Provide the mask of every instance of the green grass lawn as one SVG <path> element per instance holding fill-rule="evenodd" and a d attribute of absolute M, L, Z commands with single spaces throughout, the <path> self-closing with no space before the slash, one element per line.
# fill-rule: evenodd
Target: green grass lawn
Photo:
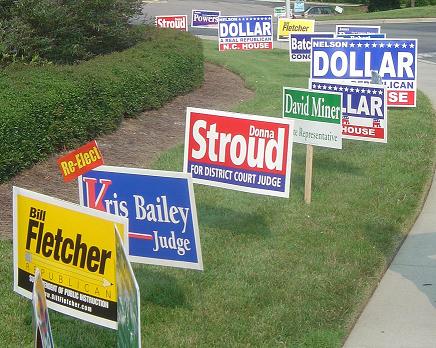
<path fill-rule="evenodd" d="M 168 347 L 191 346 L 214 347 L 247 346 L 340 347 L 355 319 L 414 220 L 429 184 L 434 162 L 435 114 L 427 98 L 420 92 L 416 109 L 394 109 L 389 112 L 388 144 L 345 141 L 343 150 L 314 148 L 313 202 L 309 206 L 303 202 L 305 147 L 297 144 L 293 152 L 291 194 L 289 200 L 196 185 L 195 189 L 204 264 L 204 272 L 134 264 L 134 269 L 141 291 L 141 313 L 143 346 Z M 290 63 L 285 50 L 218 53 L 215 42 L 204 41 L 206 60 L 225 66 L 243 77 L 247 85 L 256 92 L 256 97 L 239 105 L 232 111 L 277 117 L 281 116 L 282 86 L 307 87 L 309 65 L 305 63 Z M 30 302 L 12 292 L 12 242 L 3 240 L 0 244 L 0 308 L 3 318 L 0 334 L 1 346 L 32 346 Z M 116 346 L 116 333 L 50 311 L 55 343 L 61 347 L 101 347 Z M 182 171 L 183 147 L 179 146 L 161 156 L 154 168 Z"/>
<path fill-rule="evenodd" d="M 338 14 L 333 17 L 331 16 L 320 16 L 315 19 L 322 21 L 331 20 L 352 20 L 385 19 L 391 19 L 414 18 L 436 18 L 436 6 L 423 6 L 425 7 L 405 8 L 400 9 L 385 11 L 381 11 L 369 13 L 363 13 L 361 7 L 351 8 L 353 7 L 346 7 L 343 14 Z"/>

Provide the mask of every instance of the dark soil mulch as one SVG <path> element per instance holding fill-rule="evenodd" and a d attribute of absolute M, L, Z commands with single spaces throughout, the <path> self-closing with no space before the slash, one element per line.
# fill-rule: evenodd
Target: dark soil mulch
<path fill-rule="evenodd" d="M 253 96 L 253 92 L 245 88 L 241 78 L 225 69 L 211 64 L 205 64 L 205 81 L 202 87 L 186 95 L 178 97 L 160 109 L 143 112 L 136 118 L 125 119 L 116 132 L 97 139 L 107 165 L 143 168 L 148 168 L 161 152 L 182 143 L 184 139 L 186 106 L 229 111 L 236 104 Z M 77 203 L 79 200 L 77 182 L 64 183 L 56 163 L 56 158 L 62 154 L 57 154 L 23 172 L 10 181 L 0 185 L 0 239 L 10 239 L 12 235 L 12 186 L 16 186 Z"/>

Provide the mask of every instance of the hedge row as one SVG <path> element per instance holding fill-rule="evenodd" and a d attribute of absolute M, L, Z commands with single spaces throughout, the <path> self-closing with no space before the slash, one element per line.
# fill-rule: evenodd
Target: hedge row
<path fill-rule="evenodd" d="M 204 74 L 203 57 L 201 41 L 189 34 L 170 30 L 155 30 L 150 28 L 151 33 L 146 36 L 150 39 L 127 50 L 96 58 L 78 65 L 70 66 L 58 66 L 50 65 L 39 67 L 13 65 L 0 72 L 0 183 L 41 159 L 54 152 L 75 147 L 103 133 L 113 131 L 121 121 L 124 116 L 133 115 L 141 110 L 158 108 L 175 96 L 186 93 L 201 85 Z"/>

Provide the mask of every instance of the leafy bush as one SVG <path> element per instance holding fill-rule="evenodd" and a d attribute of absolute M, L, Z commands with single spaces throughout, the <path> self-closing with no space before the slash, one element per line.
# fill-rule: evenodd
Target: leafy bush
<path fill-rule="evenodd" d="M 432 5 L 436 5 L 436 0 L 415 0 L 415 7 L 419 7 Z M 406 2 L 406 6 L 409 7 L 411 6 L 411 1 L 409 0 Z"/>
<path fill-rule="evenodd" d="M 371 12 L 388 10 L 400 8 L 401 4 L 400 0 L 369 0 L 368 3 L 368 11 Z"/>
<path fill-rule="evenodd" d="M 4 64 L 10 62 L 10 57 L 18 56 L 25 61 L 30 61 L 36 57 L 58 63 L 71 63 L 81 60 L 86 60 L 96 55 L 124 49 L 133 46 L 140 38 L 136 29 L 128 23 L 134 15 L 140 14 L 140 0 L 0 0 L 0 43 L 1 41 L 0 52 Z"/>
<path fill-rule="evenodd" d="M 28 66 L 13 64 L 0 72 L 0 182 L 10 178 L 24 168 L 56 151 L 77 146 L 103 133 L 113 131 L 125 115 L 131 115 L 143 109 L 158 108 L 173 97 L 191 91 L 202 83 L 204 70 L 201 41 L 187 33 L 148 28 L 150 39 L 122 52 L 116 52 L 112 54 L 95 58 L 81 64 L 68 66 L 47 65 L 43 66 Z"/>

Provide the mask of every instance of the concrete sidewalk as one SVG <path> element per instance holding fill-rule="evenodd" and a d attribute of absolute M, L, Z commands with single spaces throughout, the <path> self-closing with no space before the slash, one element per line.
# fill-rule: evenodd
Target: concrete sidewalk
<path fill-rule="evenodd" d="M 353 329 L 344 346 L 346 348 L 402 348 L 436 348 L 436 176 L 433 176 L 432 186 L 422 211 L 420 215 L 402 246 Z M 436 110 L 436 64 L 420 61 L 418 65 L 418 87 L 430 98 Z"/>

